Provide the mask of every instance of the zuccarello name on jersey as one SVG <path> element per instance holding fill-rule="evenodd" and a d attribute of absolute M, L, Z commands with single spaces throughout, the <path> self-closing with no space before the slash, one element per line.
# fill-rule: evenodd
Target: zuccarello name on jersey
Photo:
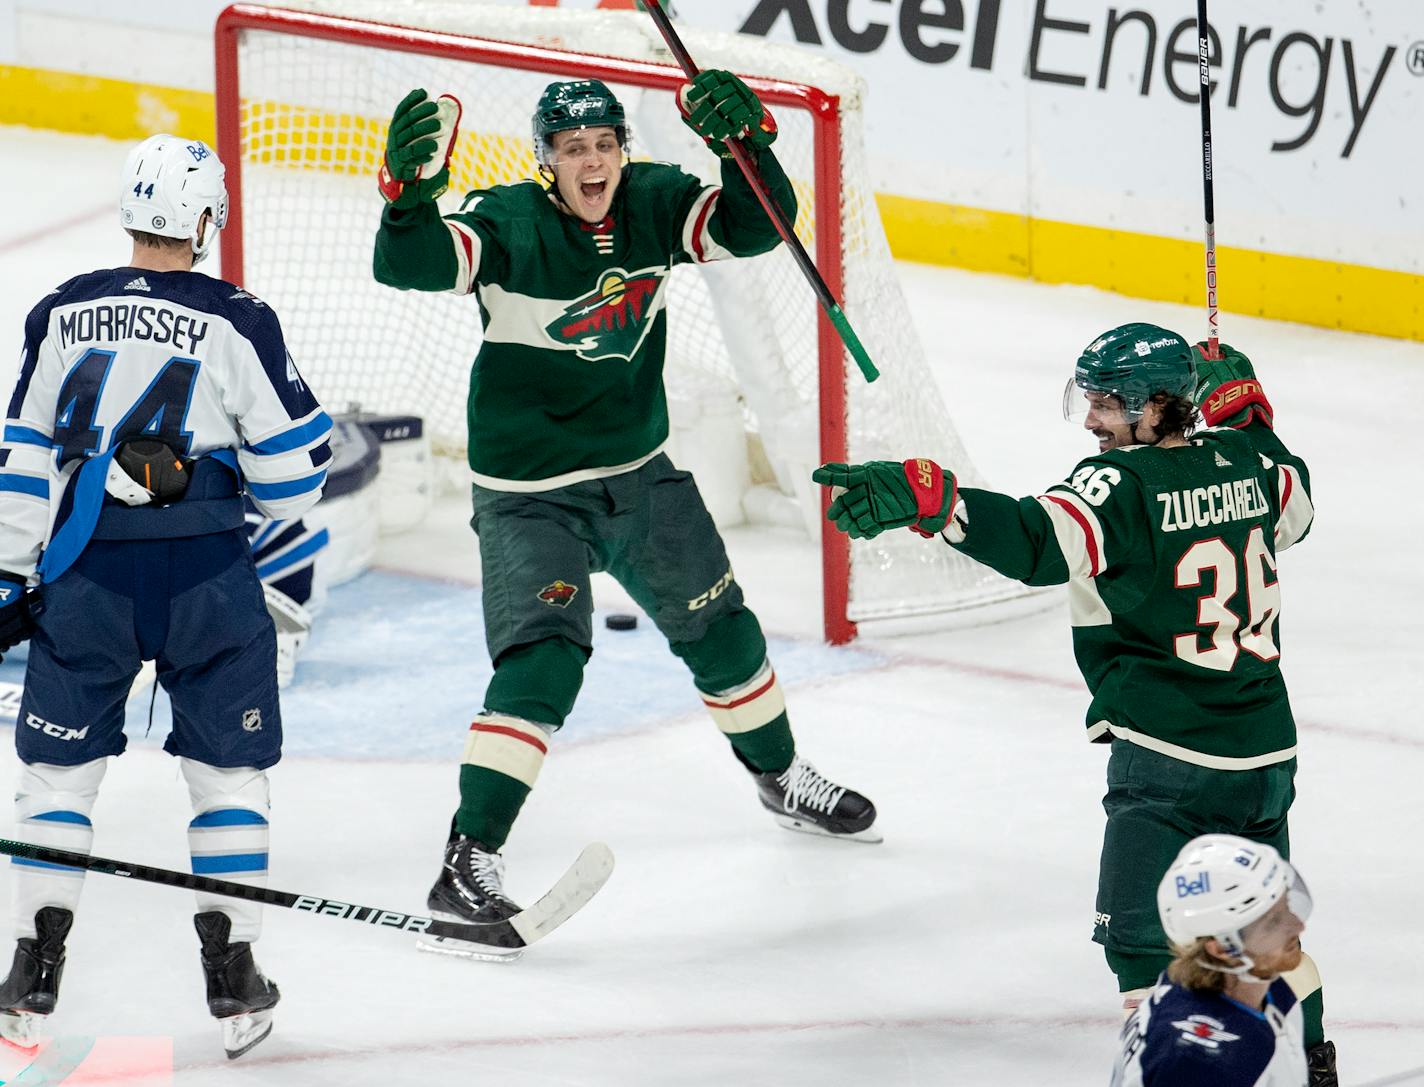
<path fill-rule="evenodd" d="M 1200 487 L 1156 494 L 1156 500 L 1162 507 L 1161 531 L 1165 533 L 1194 528 L 1203 528 L 1228 522 L 1254 519 L 1270 514 L 1269 502 L 1258 481 L 1251 478 Z"/>
<path fill-rule="evenodd" d="M 757 0 L 738 31 L 765 37 L 784 24 L 801 44 L 826 45 L 822 27 L 831 42 L 852 53 L 877 53 L 895 39 L 913 61 L 937 65 L 951 63 L 968 45 L 968 68 L 990 72 L 998 62 L 1023 71 L 1030 81 L 1107 91 L 1112 80 L 1136 79 L 1136 92 L 1145 98 L 1159 85 L 1184 104 L 1198 101 L 1198 42 L 1195 19 L 1187 4 L 1182 19 L 1161 21 L 1139 7 L 1104 4 L 1100 15 L 1082 18 L 1083 4 L 1064 0 L 1035 0 L 1025 59 L 997 48 L 1001 29 L 1001 0 L 940 0 L 875 0 Z M 1223 78 L 1213 82 L 1213 101 L 1237 109 L 1244 89 L 1247 95 L 1264 91 L 1277 112 L 1296 127 L 1271 142 L 1272 152 L 1292 151 L 1310 144 L 1327 116 L 1349 117 L 1350 129 L 1339 155 L 1350 157 L 1400 48 L 1390 43 L 1376 56 L 1349 38 L 1277 26 L 1227 25 L 1219 19 L 1210 29 L 1209 63 Z M 1161 83 L 1153 83 L 1160 62 Z"/>

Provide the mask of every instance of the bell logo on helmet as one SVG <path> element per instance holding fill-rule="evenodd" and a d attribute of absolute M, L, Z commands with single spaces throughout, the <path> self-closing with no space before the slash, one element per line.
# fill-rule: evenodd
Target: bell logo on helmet
<path fill-rule="evenodd" d="M 1179 875 L 1174 879 L 1178 898 L 1189 897 L 1207 893 L 1211 890 L 1209 873 L 1203 871 L 1197 878 L 1190 880 L 1183 876 Z"/>
<path fill-rule="evenodd" d="M 186 145 L 186 149 L 193 157 L 195 161 L 201 162 L 209 156 L 211 152 L 205 145 L 200 143 Z"/>

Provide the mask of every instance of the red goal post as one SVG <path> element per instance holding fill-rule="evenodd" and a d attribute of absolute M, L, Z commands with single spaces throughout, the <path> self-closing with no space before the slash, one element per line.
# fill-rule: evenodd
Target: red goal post
<path fill-rule="evenodd" d="M 414 85 L 458 95 L 466 108 L 450 174 L 455 193 L 530 178 L 535 170 L 528 121 L 538 92 L 554 78 L 599 78 L 610 84 L 628 109 L 637 155 L 664 159 L 715 184 L 718 160 L 680 124 L 671 97 L 684 80 L 647 18 L 632 12 L 582 12 L 447 0 L 409 0 L 395 9 L 406 25 L 383 23 L 392 6 L 382 0 L 288 0 L 289 8 L 237 3 L 220 14 L 215 31 L 218 150 L 228 170 L 231 217 L 220 246 L 223 275 L 268 300 L 288 320 L 287 337 L 308 381 L 328 404 L 418 415 L 451 464 L 463 455 L 466 438 L 463 404 L 471 358 L 484 332 L 472 299 L 383 289 L 370 273 L 371 241 L 381 206 L 374 182 L 391 108 Z M 717 437 L 704 440 L 699 474 L 705 484 L 738 478 L 725 509 L 803 530 L 819 545 L 824 635 L 833 644 L 849 641 L 862 621 L 906 619 L 967 625 L 1003 617 L 997 606 L 1026 592 L 952 550 L 901 532 L 853 542 L 824 523 L 827 495 L 808 480 L 815 463 L 927 456 L 953 468 L 964 485 L 982 483 L 949 418 L 880 224 L 871 166 L 861 136 L 867 88 L 855 73 L 826 55 L 747 37 L 685 27 L 689 48 L 701 65 L 738 71 L 776 113 L 781 134 L 774 149 L 799 196 L 796 230 L 884 373 L 873 386 L 860 380 L 839 338 L 784 246 L 758 257 L 675 269 L 667 284 L 667 391 L 698 427 L 719 411 Z"/>
<path fill-rule="evenodd" d="M 242 172 L 240 36 L 244 31 L 285 33 L 445 58 L 456 58 L 571 78 L 594 78 L 634 84 L 675 92 L 687 79 L 676 66 L 585 55 L 554 49 L 372 23 L 367 21 L 250 4 L 234 4 L 220 14 L 214 31 L 218 154 L 226 167 L 230 210 L 221 250 L 222 275 L 231 282 L 244 283 Z M 812 119 L 817 199 L 832 201 L 840 186 L 841 164 L 838 97 L 805 85 L 748 76 L 747 82 L 766 105 L 806 110 Z M 817 308 L 820 397 L 820 455 L 823 463 L 847 459 L 845 397 L 847 354 L 827 315 Z M 849 539 L 825 528 L 821 543 L 824 634 L 833 645 L 853 640 L 857 626 L 847 616 L 849 573 Z M 818 268 L 834 296 L 842 295 L 842 252 L 839 208 L 818 209 L 814 252 Z M 822 493 L 822 511 L 829 505 L 829 493 Z"/>

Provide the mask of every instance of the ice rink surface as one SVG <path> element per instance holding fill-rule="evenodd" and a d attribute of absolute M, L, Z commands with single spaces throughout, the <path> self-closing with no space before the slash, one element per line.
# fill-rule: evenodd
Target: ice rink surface
<path fill-rule="evenodd" d="M 619 859 L 612 881 L 585 911 L 514 965 L 477 964 L 415 953 L 407 936 L 271 909 L 257 958 L 284 990 L 274 1036 L 239 1063 L 226 1062 L 205 1007 L 187 893 L 91 875 L 72 938 L 52 1046 L 112 1035 L 172 1040 L 175 1085 L 364 1085 L 387 1084 L 615 1085 L 954 1084 L 1012 1087 L 1106 1084 L 1115 1046 L 1118 998 L 1091 931 L 1106 750 L 1082 739 L 1085 693 L 1071 657 L 1066 607 L 979 629 L 889 637 L 870 631 L 849 650 L 820 647 L 816 552 L 796 536 L 738 529 L 727 534 L 738 577 L 774 642 L 802 752 L 876 800 L 886 841 L 874 847 L 787 834 L 765 817 L 673 659 L 645 629 L 632 644 L 604 631 L 589 670 L 590 702 L 562 733 L 506 850 L 513 898 L 537 898 L 589 840 L 607 840 Z M 1424 346 L 1225 314 L 1225 338 L 1252 356 L 1276 407 L 1280 435 L 1311 464 L 1318 521 L 1308 540 L 1282 556 L 1284 666 L 1301 728 L 1293 845 L 1318 904 L 1305 941 L 1325 975 L 1327 1023 L 1347 1086 L 1424 1083 L 1424 992 L 1419 985 L 1424 704 L 1419 419 L 1424 397 Z M 287 707 L 289 757 L 273 770 L 272 887 L 421 912 L 455 798 L 457 755 L 489 670 L 483 647 L 446 604 L 475 599 L 476 548 L 459 498 L 443 502 L 424 530 L 386 539 L 369 597 L 383 605 L 366 638 L 319 632 Z M 955 423 L 985 476 L 1007 493 L 1030 494 L 1061 478 L 1094 443 L 1060 419 L 1060 392 L 1079 349 L 1100 331 L 1128 320 L 1152 320 L 1197 338 L 1199 311 L 1080 289 L 903 264 L 901 276 Z M 0 127 L 0 327 L 13 345 L 0 369 L 6 390 L 25 312 L 59 281 L 128 259 L 114 209 L 123 144 Z M 112 765 L 95 814 L 97 854 L 185 869 L 188 810 L 175 763 L 157 749 L 167 725 L 160 701 L 151 738 L 136 724 L 129 753 Z M 352 670 L 350 698 L 312 699 L 312 678 L 340 664 Z M 401 666 L 425 642 L 442 664 L 418 675 Z M 594 586 L 600 610 L 627 602 L 611 581 Z M 1232 237 L 1229 194 L 1220 192 L 1219 234 Z M 13 1052 L 0 1055 L 0 1081 L 24 1067 Z M 393 592 L 413 575 L 435 591 Z M 7 740 L 0 780 L 16 774 Z"/>

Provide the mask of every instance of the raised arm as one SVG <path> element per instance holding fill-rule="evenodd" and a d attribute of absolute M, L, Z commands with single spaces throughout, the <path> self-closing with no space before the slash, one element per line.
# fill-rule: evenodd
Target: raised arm
<path fill-rule="evenodd" d="M 1221 343 L 1219 359 L 1207 358 L 1204 344 L 1197 344 L 1197 385 L 1194 398 L 1208 426 L 1233 428 L 1248 437 L 1270 473 L 1271 499 L 1276 517 L 1275 550 L 1283 550 L 1305 538 L 1314 522 L 1309 469 L 1304 460 L 1290 451 L 1274 430 L 1275 412 L 1249 358 L 1234 348 Z"/>
<path fill-rule="evenodd" d="M 721 186 L 702 188 L 685 212 L 683 248 L 688 258 L 699 263 L 729 257 L 753 256 L 770 251 L 779 244 L 780 238 L 753 190 L 726 148 L 726 139 L 738 138 L 751 152 L 772 196 L 793 223 L 798 209 L 796 194 L 775 156 L 764 152 L 774 141 L 778 133 L 774 119 L 747 85 L 729 71 L 705 70 L 679 92 L 678 105 L 684 120 L 721 158 Z"/>
<path fill-rule="evenodd" d="M 397 106 L 388 133 L 387 146 L 379 178 L 379 189 L 386 203 L 376 237 L 372 270 L 377 282 L 402 289 L 468 293 L 480 266 L 482 240 L 477 230 L 442 218 L 436 201 L 449 187 L 449 158 L 458 128 L 460 104 L 448 94 L 432 102 L 423 89 L 412 90 Z"/>

